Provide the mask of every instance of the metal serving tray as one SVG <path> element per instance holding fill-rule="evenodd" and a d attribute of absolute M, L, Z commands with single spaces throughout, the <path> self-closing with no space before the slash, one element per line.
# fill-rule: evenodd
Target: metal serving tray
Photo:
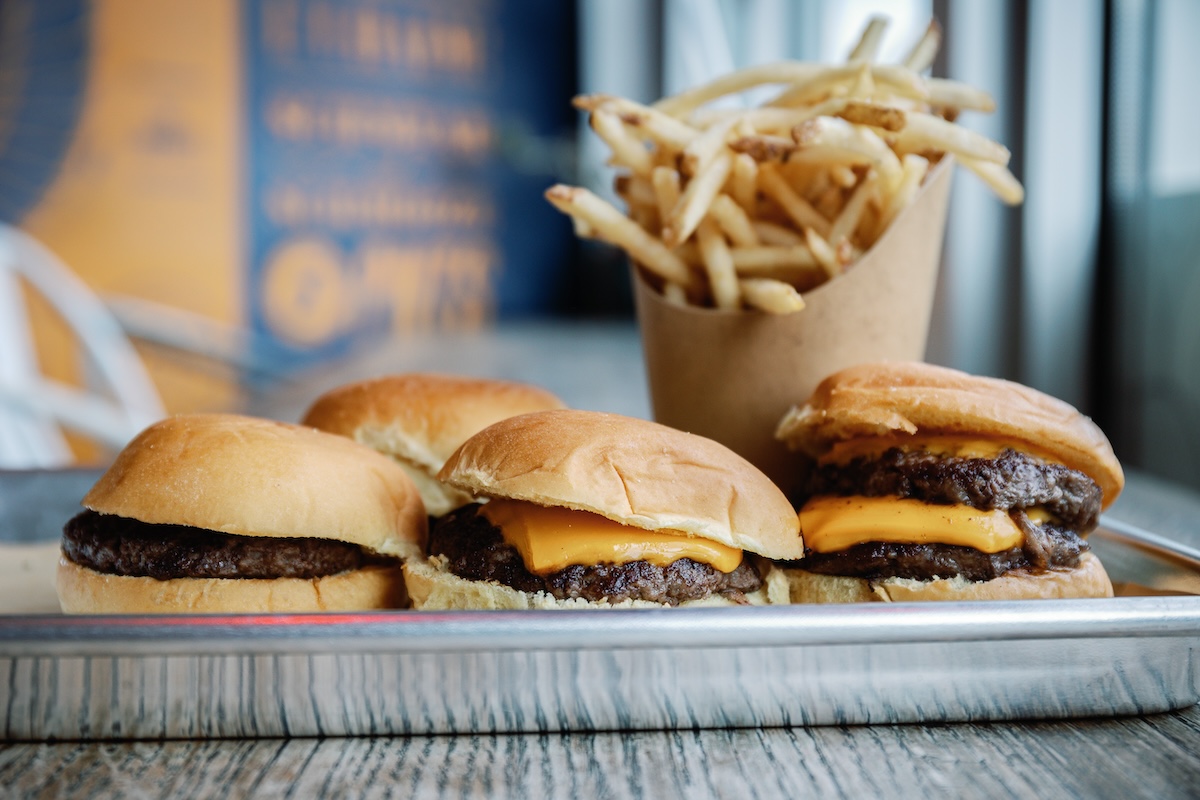
<path fill-rule="evenodd" d="M 1114 599 L 601 612 L 390 612 L 365 614 L 81 617 L 0 613 L 0 738 L 11 740 L 306 736 L 640 729 L 921 722 L 1144 714 L 1186 707 L 1200 701 L 1200 553 L 1107 518 L 1091 540 L 1122 595 Z M 26 566 L 48 572 L 53 533 L 21 551 L 42 553 Z M 0 538 L 9 522 L 38 504 L 0 505 Z M 78 474 L 54 479 L 59 488 L 73 480 L 86 489 L 94 475 Z M 54 529 L 72 512 L 79 492 L 54 519 Z"/>

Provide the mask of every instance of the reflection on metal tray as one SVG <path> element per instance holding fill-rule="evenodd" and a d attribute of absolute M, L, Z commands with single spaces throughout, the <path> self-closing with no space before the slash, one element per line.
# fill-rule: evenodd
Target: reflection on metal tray
<path fill-rule="evenodd" d="M 916 722 L 1142 714 L 1184 707 L 1199 701 L 1200 553 L 1109 519 L 1091 541 L 1124 596 L 1115 599 L 602 612 L 394 612 L 348 615 L 251 615 L 184 617 L 68 617 L 49 613 L 0 615 L 0 736 L 9 740 L 355 735 L 453 732 L 642 729 Z"/>

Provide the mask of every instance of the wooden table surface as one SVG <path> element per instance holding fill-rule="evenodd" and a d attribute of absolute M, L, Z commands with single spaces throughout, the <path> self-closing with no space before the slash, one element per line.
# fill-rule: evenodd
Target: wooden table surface
<path fill-rule="evenodd" d="M 1200 797 L 1200 706 L 1147 717 L 1004 723 L 659 732 L 103 743 L 17 743 L 0 745 L 0 797 L 202 797 L 275 796 L 636 798 L 686 796 L 690 798 L 867 797 Z M 517 329 L 472 347 L 468 336 L 447 346 L 461 349 L 451 361 L 459 371 L 538 381 L 578 406 L 642 415 L 648 414 L 635 335 L 628 328 L 580 329 L 561 335 L 557 346 L 547 344 L 544 329 Z M 1113 516 L 1200 548 L 1200 494 L 1135 474 L 1112 512 Z M 287 419 L 297 417 L 314 391 L 357 376 L 402 369 L 446 369 L 447 356 L 402 347 L 399 352 L 373 356 L 257 399 L 256 412 Z M 559 357 L 563 340 L 574 346 L 575 359 Z"/>
<path fill-rule="evenodd" d="M 509 797 L 516 798 L 599 798 L 686 797 L 690 798 L 881 797 L 1195 798 L 1200 791 L 1200 711 L 1192 710 L 1147 718 L 1010 724 L 749 730 L 359 739 L 146 742 L 110 744 L 22 744 L 0 748 L 0 783 L 6 797 L 290 797 L 345 796 L 419 798 Z"/>

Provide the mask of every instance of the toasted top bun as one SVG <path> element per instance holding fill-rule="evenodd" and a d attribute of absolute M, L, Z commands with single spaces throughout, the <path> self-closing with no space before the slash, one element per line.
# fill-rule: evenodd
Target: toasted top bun
<path fill-rule="evenodd" d="M 512 416 L 536 411 L 563 408 L 565 404 L 552 393 L 534 386 L 515 382 L 433 374 L 415 373 L 382 377 L 346 385 L 331 390 L 318 398 L 303 417 L 301 424 L 354 439 L 390 455 L 406 460 L 434 475 L 446 460 L 467 438 L 491 424 Z"/>
<path fill-rule="evenodd" d="M 350 440 L 296 425 L 230 414 L 188 414 L 167 418 L 145 429 L 129 443 L 81 502 L 88 509 L 156 524 L 178 524 L 238 535 L 265 537 L 309 537 L 346 541 L 386 555 L 407 556 L 423 552 L 427 521 L 420 497 L 413 483 L 394 461 Z"/>
<path fill-rule="evenodd" d="M 796 559 L 804 555 L 797 515 L 780 489 L 748 461 L 715 441 L 649 421 L 593 411 L 554 410 L 513 417 L 490 426 L 468 440 L 450 458 L 439 474 L 441 480 L 477 496 L 502 497 L 596 513 L 625 525 L 650 530 L 676 530 L 777 559 Z"/>
<path fill-rule="evenodd" d="M 1095 423 L 1069 404 L 1024 385 L 1000 379 L 974 376 L 952 369 L 916 362 L 882 362 L 857 365 L 824 378 L 806 403 L 789 409 L 777 427 L 776 437 L 795 449 L 817 457 L 840 441 L 864 437 L 923 434 L 944 434 L 1003 440 L 1055 460 L 1092 478 L 1102 488 L 1104 508 L 1113 502 L 1124 486 L 1124 474 L 1107 438 Z"/>

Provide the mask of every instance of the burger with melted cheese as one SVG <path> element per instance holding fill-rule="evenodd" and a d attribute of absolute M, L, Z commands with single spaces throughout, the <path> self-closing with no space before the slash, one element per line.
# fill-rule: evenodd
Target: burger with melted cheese
<path fill-rule="evenodd" d="M 416 488 L 394 461 L 347 439 L 295 425 L 229 414 L 190 414 L 163 419 L 135 437 L 82 500 L 85 510 L 65 524 L 56 583 L 62 609 L 69 613 L 278 612 L 367 610 L 399 607 L 406 604 L 401 559 L 423 554 L 427 519 Z"/>
<path fill-rule="evenodd" d="M 771 584 L 776 598 L 786 603 L 786 586 L 780 575 L 772 585 L 766 559 L 796 560 L 804 554 L 796 515 L 786 497 L 764 474 L 727 448 L 711 440 L 641 419 L 591 411 L 555 410 L 516 416 L 488 427 L 461 445 L 440 472 L 441 481 L 488 501 L 464 507 L 441 518 L 430 533 L 428 560 L 407 562 L 404 573 L 415 608 L 618 608 L 767 603 Z"/>
<path fill-rule="evenodd" d="M 301 424 L 350 438 L 393 458 L 417 485 L 429 516 L 438 517 L 471 501 L 472 497 L 437 480 L 436 475 L 449 456 L 470 436 L 493 423 L 514 415 L 565 407 L 557 396 L 538 387 L 518 382 L 426 373 L 412 373 L 375 378 L 334 388 L 316 399 L 303 417 Z"/>
<path fill-rule="evenodd" d="M 834 602 L 1112 596 L 1111 582 L 1084 539 L 1124 486 L 1122 469 L 1101 429 L 1072 406 L 1026 386 L 921 363 L 881 363 L 856 366 L 827 377 L 805 404 L 792 408 L 778 424 L 777 438 L 816 459 L 799 517 L 807 549 L 804 561 L 787 569 L 793 602 Z"/>

